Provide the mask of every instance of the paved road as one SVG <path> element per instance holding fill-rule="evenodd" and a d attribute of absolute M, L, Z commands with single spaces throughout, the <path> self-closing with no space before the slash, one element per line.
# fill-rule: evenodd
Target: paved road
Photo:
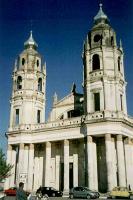
<path fill-rule="evenodd" d="M 50 197 L 49 200 L 71 200 L 69 198 L 63 197 Z M 16 197 L 10 196 L 6 196 L 5 195 L 4 200 L 16 200 Z M 33 197 L 33 200 L 35 200 L 35 197 Z M 81 200 L 83 199 L 79 199 L 77 200 Z M 98 200 L 100 200 L 99 198 Z M 103 200 L 103 199 L 102 198 L 102 200 Z"/>

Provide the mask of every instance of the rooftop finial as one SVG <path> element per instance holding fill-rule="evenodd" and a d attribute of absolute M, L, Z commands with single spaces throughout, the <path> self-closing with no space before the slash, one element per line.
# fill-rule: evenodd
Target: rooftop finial
<path fill-rule="evenodd" d="M 32 37 L 32 29 L 30 32 L 30 37 Z"/>
<path fill-rule="evenodd" d="M 100 22 L 104 20 L 105 21 L 103 22 L 108 21 L 108 19 L 107 15 L 103 12 L 102 8 L 103 4 L 101 2 L 99 5 L 100 8 L 97 14 L 94 18 L 95 23 Z"/>
<path fill-rule="evenodd" d="M 58 99 L 57 93 L 55 91 L 53 98 L 53 105 L 55 105 L 57 103 Z"/>
<path fill-rule="evenodd" d="M 73 81 L 71 92 L 75 94 L 76 92 L 76 85 Z"/>
<path fill-rule="evenodd" d="M 24 44 L 25 47 L 30 46 L 35 48 L 35 50 L 38 46 L 34 39 L 33 40 L 32 29 L 30 32 L 30 37 L 29 38 Z"/>
<path fill-rule="evenodd" d="M 99 4 L 100 8 L 101 10 L 103 5 L 102 3 L 101 3 Z"/>
<path fill-rule="evenodd" d="M 122 42 L 120 38 L 120 43 L 119 47 L 122 52 L 123 49 Z"/>

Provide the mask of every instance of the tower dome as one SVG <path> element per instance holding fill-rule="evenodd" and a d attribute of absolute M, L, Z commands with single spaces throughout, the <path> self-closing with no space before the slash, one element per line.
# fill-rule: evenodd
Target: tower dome
<path fill-rule="evenodd" d="M 38 46 L 38 45 L 35 41 L 32 34 L 32 31 L 30 31 L 30 36 L 28 40 L 24 43 L 25 48 L 32 48 L 36 49 Z"/>
<path fill-rule="evenodd" d="M 96 16 L 94 18 L 94 23 L 96 24 L 104 22 L 102 23 L 108 23 L 109 21 L 107 15 L 103 12 L 102 8 L 102 4 L 100 2 L 99 7 L 100 7 L 98 12 Z"/>

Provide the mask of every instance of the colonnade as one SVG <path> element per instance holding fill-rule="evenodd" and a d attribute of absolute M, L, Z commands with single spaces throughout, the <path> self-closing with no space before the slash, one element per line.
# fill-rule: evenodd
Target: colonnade
<path fill-rule="evenodd" d="M 105 152 L 106 158 L 107 178 L 107 190 L 110 191 L 113 187 L 118 186 L 129 186 L 129 183 L 133 190 L 133 144 L 130 138 L 125 138 L 121 135 L 116 135 L 116 136 L 109 134 L 105 134 Z M 34 190 L 35 176 L 40 176 L 35 171 L 35 162 L 34 148 L 35 144 L 22 144 L 22 142 L 19 146 L 19 150 L 16 150 L 14 145 L 8 145 L 7 158 L 7 162 L 13 164 L 13 167 L 11 171 L 11 176 L 6 180 L 5 184 L 5 188 L 12 187 L 14 183 L 18 184 L 19 181 L 24 181 L 26 180 L 25 184 L 26 189 L 30 191 Z M 92 136 L 87 136 L 86 145 L 86 155 L 85 160 L 87 179 L 87 183 L 86 183 L 89 188 L 94 190 L 98 190 L 98 173 L 97 150 L 97 146 L 96 139 Z M 69 146 L 70 140 L 64 140 L 63 143 L 64 148 L 63 151 L 64 153 L 63 157 L 64 169 L 64 195 L 68 195 L 69 189 L 69 166 L 70 154 Z M 53 143 L 49 141 L 45 143 L 45 161 L 44 174 L 45 172 L 44 179 L 44 186 L 50 186 L 50 179 L 51 157 L 51 143 Z M 78 154 L 74 152 L 73 155 L 73 186 L 79 186 L 79 177 L 78 175 L 79 171 L 84 169 L 79 169 L 78 164 L 79 159 Z M 55 187 L 59 190 L 60 174 L 60 170 L 59 166 L 61 161 L 60 155 L 56 155 L 55 160 L 55 181 L 56 179 Z"/>

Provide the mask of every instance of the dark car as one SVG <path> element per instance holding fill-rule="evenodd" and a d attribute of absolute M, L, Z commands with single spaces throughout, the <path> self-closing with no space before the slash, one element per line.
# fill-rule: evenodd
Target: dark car
<path fill-rule="evenodd" d="M 52 187 L 40 187 L 36 192 L 36 194 L 37 196 L 41 194 L 41 196 L 46 196 L 46 195 L 50 197 L 60 197 L 64 194 L 60 191 L 59 191 Z"/>
<path fill-rule="evenodd" d="M 99 198 L 100 195 L 99 194 L 97 191 L 93 191 L 86 187 L 75 187 L 71 189 L 69 195 L 69 196 L 71 199 L 74 198 L 81 198 L 94 199 Z"/>

